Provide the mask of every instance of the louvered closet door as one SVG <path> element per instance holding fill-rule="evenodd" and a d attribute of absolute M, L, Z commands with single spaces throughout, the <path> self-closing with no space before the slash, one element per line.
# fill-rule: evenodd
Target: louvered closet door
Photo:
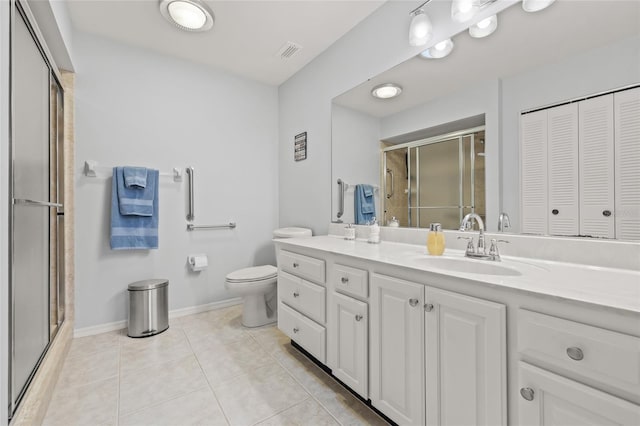
<path fill-rule="evenodd" d="M 579 235 L 578 162 L 578 104 L 574 103 L 549 109 L 548 114 L 548 180 L 549 184 L 548 201 L 549 235 Z"/>
<path fill-rule="evenodd" d="M 579 102 L 579 147 L 580 169 L 579 173 L 580 199 L 580 235 L 605 238 L 615 238 L 614 219 L 614 151 L 613 100 L 613 95 L 606 95 Z"/>
<path fill-rule="evenodd" d="M 547 109 L 522 115 L 520 124 L 521 156 L 521 223 L 523 233 L 532 234 L 547 234 L 547 143 Z"/>
<path fill-rule="evenodd" d="M 615 139 L 615 180 L 616 194 L 615 207 L 616 239 L 640 240 L 640 87 L 635 89 L 619 92 L 614 95 Z"/>

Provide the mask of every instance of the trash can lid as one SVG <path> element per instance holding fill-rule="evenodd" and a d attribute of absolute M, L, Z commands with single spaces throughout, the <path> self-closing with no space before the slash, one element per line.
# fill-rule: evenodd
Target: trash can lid
<path fill-rule="evenodd" d="M 135 282 L 128 285 L 128 291 L 143 291 L 155 289 L 164 287 L 168 286 L 168 279 L 149 279 Z"/>

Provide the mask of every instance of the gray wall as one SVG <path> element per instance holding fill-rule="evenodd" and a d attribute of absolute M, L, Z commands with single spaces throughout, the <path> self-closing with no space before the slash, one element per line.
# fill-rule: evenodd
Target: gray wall
<path fill-rule="evenodd" d="M 196 306 L 233 297 L 224 288 L 224 276 L 235 269 L 266 263 L 276 263 L 271 239 L 272 231 L 277 226 L 278 194 L 277 122 L 278 100 L 276 88 L 191 63 L 76 32 L 74 42 L 76 58 L 76 329 L 127 319 L 127 284 L 142 279 L 163 277 L 170 280 L 170 309 Z M 188 233 L 185 229 L 187 181 L 176 183 L 170 177 L 160 177 L 160 250 L 112 251 L 109 247 L 111 172 L 108 166 L 98 170 L 99 178 L 88 178 L 81 173 L 84 160 L 95 160 L 102 166 L 135 165 L 151 167 L 166 173 L 177 167 L 195 166 L 196 223 L 217 224 L 235 220 L 238 224 L 236 230 L 203 231 Z M 188 271 L 186 258 L 192 253 L 207 253 L 210 267 L 197 275 Z"/>

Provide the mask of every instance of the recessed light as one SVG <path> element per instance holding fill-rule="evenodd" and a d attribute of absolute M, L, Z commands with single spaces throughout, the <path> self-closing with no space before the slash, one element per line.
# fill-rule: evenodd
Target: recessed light
<path fill-rule="evenodd" d="M 536 12 L 544 9 L 551 5 L 555 0 L 523 0 L 522 5 L 523 10 L 527 12 Z"/>
<path fill-rule="evenodd" d="M 398 96 L 402 92 L 402 88 L 398 85 L 394 83 L 387 83 L 374 87 L 371 92 L 372 96 L 381 99 L 389 99 Z"/>
<path fill-rule="evenodd" d="M 449 55 L 453 49 L 454 45 L 453 41 L 450 39 L 442 41 L 420 53 L 420 57 L 428 59 L 436 59 L 443 58 Z"/>
<path fill-rule="evenodd" d="M 493 33 L 497 28 L 497 15 L 494 15 L 482 20 L 475 24 L 469 27 L 469 32 L 470 36 L 476 38 L 480 38 L 485 37 Z"/>
<path fill-rule="evenodd" d="M 209 30 L 213 25 L 214 20 L 213 13 L 201 0 L 160 0 L 160 9 L 161 13 L 167 20 L 183 30 L 193 32 Z"/>

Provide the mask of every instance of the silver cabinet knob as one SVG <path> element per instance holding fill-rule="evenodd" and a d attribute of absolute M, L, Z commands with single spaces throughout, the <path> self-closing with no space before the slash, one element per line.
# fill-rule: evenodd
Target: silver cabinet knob
<path fill-rule="evenodd" d="M 361 321 L 363 318 L 364 317 L 360 314 L 358 314 L 355 316 L 355 320 L 357 321 Z"/>
<path fill-rule="evenodd" d="M 431 312 L 433 310 L 434 306 L 433 304 L 427 303 L 424 306 L 424 310 L 427 312 Z"/>
<path fill-rule="evenodd" d="M 348 277 L 343 277 L 342 276 L 341 281 L 343 284 L 347 284 L 349 281 Z"/>
<path fill-rule="evenodd" d="M 583 351 L 580 348 L 576 347 L 568 347 L 566 351 L 567 355 L 573 360 L 578 361 L 582 360 L 584 357 Z"/>
<path fill-rule="evenodd" d="M 534 394 L 535 394 L 534 390 L 528 387 L 526 388 L 522 388 L 520 389 L 520 393 L 523 398 L 528 401 L 532 401 L 534 398 Z"/>
<path fill-rule="evenodd" d="M 293 329 L 293 333 L 297 333 L 299 332 L 299 328 L 295 327 Z"/>
<path fill-rule="evenodd" d="M 298 268 L 299 266 L 299 264 L 295 262 L 294 262 L 292 266 L 294 267 L 292 268 Z"/>
<path fill-rule="evenodd" d="M 299 297 L 299 292 L 295 291 L 294 293 L 293 291 L 293 297 L 295 298 Z"/>
<path fill-rule="evenodd" d="M 408 300 L 410 301 L 409 302 L 410 306 L 414 307 L 418 305 L 420 303 L 418 299 L 412 298 Z"/>

